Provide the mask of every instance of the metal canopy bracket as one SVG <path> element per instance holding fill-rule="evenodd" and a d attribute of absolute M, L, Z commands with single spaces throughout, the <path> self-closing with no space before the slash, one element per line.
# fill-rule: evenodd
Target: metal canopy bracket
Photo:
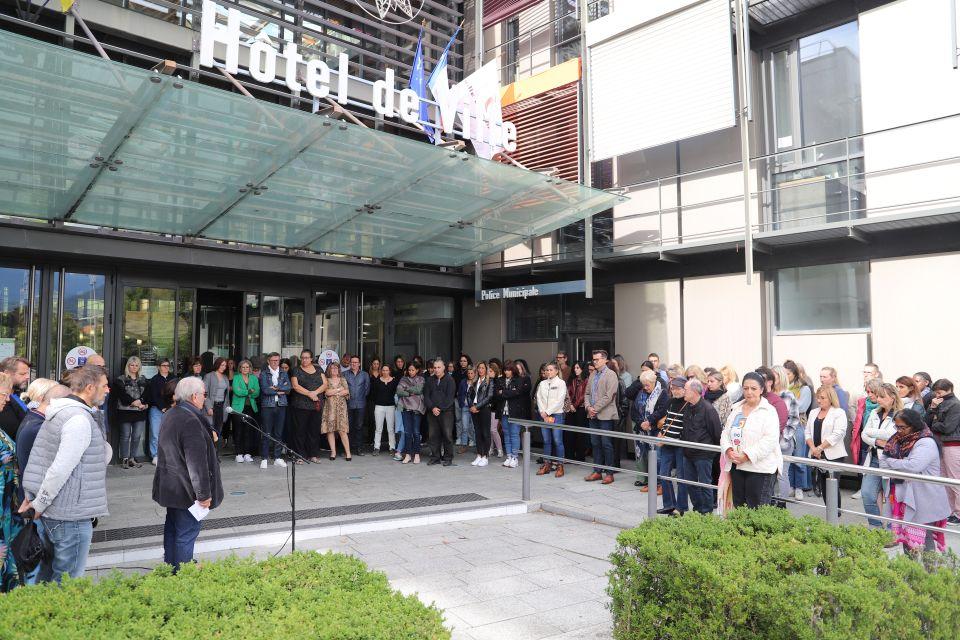
<path fill-rule="evenodd" d="M 848 237 L 860 243 L 865 244 L 870 244 L 870 241 L 866 234 L 861 230 L 852 226 L 848 228 Z"/>

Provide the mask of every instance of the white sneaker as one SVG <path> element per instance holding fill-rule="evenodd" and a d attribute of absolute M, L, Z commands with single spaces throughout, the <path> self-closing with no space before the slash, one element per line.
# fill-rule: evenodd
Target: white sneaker
<path fill-rule="evenodd" d="M 502 464 L 502 466 L 506 467 L 510 467 L 511 465 L 511 458 L 509 457 L 507 457 Z"/>
<path fill-rule="evenodd" d="M 263 470 L 267 469 L 268 467 L 268 461 L 265 459 L 261 461 L 260 465 L 260 469 Z"/>
<path fill-rule="evenodd" d="M 519 462 L 517 457 L 512 457 L 510 460 L 510 467 L 513 468 L 517 468 Z"/>
<path fill-rule="evenodd" d="M 497 457 L 503 458 L 504 456 L 504 451 L 501 449 L 499 449 L 497 455 Z"/>
<path fill-rule="evenodd" d="M 851 495 L 851 499 L 860 500 L 861 498 L 861 493 L 862 492 L 858 491 L 857 492 Z"/>
<path fill-rule="evenodd" d="M 799 488 L 796 488 L 794 492 L 794 499 L 797 500 L 803 500 L 805 496 L 803 490 Z"/>
<path fill-rule="evenodd" d="M 235 459 L 236 462 L 239 463 L 244 463 L 245 461 L 244 456 L 242 455 L 237 455 Z"/>
<path fill-rule="evenodd" d="M 473 462 L 471 462 L 471 465 L 474 466 L 478 466 L 482 458 L 478 455 L 477 456 Z"/>
<path fill-rule="evenodd" d="M 251 455 L 250 454 L 246 454 L 242 457 L 244 458 L 244 462 L 251 463 L 253 462 L 253 459 Z"/>
<path fill-rule="evenodd" d="M 488 459 L 485 457 L 483 457 L 477 462 L 477 466 L 482 467 L 488 466 Z"/>
<path fill-rule="evenodd" d="M 287 466 L 286 462 L 281 458 L 276 458 L 274 461 L 274 466 L 284 468 Z"/>
<path fill-rule="evenodd" d="M 158 459 L 155 455 L 152 459 L 152 465 L 157 467 Z"/>

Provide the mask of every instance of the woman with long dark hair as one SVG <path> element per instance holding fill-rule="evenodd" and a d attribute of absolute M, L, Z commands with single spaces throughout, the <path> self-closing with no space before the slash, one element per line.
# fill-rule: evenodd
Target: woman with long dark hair
<path fill-rule="evenodd" d="M 490 382 L 490 390 L 493 395 L 490 404 L 491 408 L 490 421 L 490 442 L 491 442 L 489 454 L 493 455 L 495 449 L 497 457 L 504 457 L 504 448 L 500 433 L 500 424 L 502 416 L 503 403 L 502 399 L 497 396 L 496 391 L 503 381 L 502 374 L 502 365 L 498 359 L 492 358 L 488 364 L 488 371 L 487 375 Z"/>
<path fill-rule="evenodd" d="M 586 367 L 582 361 L 576 361 L 571 368 L 570 378 L 567 384 L 566 423 L 580 427 L 586 427 L 587 423 L 586 412 L 584 405 L 584 399 L 587 383 L 587 374 Z M 585 461 L 589 438 L 587 434 L 571 431 L 564 431 L 564 447 L 568 458 L 579 461 Z"/>
<path fill-rule="evenodd" d="M 227 436 L 223 430 L 225 419 L 224 407 L 229 400 L 230 382 L 226 376 L 227 362 L 225 358 L 217 358 L 213 363 L 213 370 L 207 373 L 203 378 L 206 394 L 204 405 L 213 430 L 219 435 Z"/>
<path fill-rule="evenodd" d="M 470 464 L 482 467 L 488 465 L 488 457 L 490 450 L 490 431 L 486 426 L 491 424 L 491 404 L 495 383 L 488 375 L 486 362 L 478 361 L 474 367 L 476 375 L 474 379 L 468 386 L 466 396 L 466 410 L 470 415 L 475 427 L 477 458 Z"/>

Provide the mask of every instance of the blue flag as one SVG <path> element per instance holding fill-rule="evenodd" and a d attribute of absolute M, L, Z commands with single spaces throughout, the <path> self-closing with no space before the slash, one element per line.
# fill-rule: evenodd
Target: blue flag
<path fill-rule="evenodd" d="M 421 26 L 412 70 L 408 87 L 414 91 L 420 99 L 419 108 L 419 120 L 423 122 L 429 122 L 429 105 L 424 101 L 426 98 L 426 86 L 424 74 L 424 61 L 422 43 L 423 27 Z M 434 128 L 425 124 L 423 126 L 424 130 L 431 142 L 434 142 Z"/>

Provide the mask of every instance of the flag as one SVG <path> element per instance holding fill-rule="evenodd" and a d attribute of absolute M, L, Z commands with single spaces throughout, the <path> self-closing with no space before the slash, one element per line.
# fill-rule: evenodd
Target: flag
<path fill-rule="evenodd" d="M 429 105 L 424 101 L 426 98 L 426 88 L 424 74 L 424 61 L 422 45 L 423 26 L 421 26 L 414 60 L 408 87 L 414 91 L 420 100 L 419 107 L 419 119 L 422 123 L 429 122 Z M 424 123 L 423 128 L 430 141 L 434 143 L 434 128 Z"/>
<path fill-rule="evenodd" d="M 440 58 L 434 67 L 427 82 L 435 101 L 439 103 L 443 103 L 447 99 L 450 89 L 447 71 L 447 62 L 449 50 L 454 42 L 462 27 L 462 23 L 457 28 L 447 44 Z M 437 132 L 432 138 L 433 142 L 438 145 L 441 140 L 441 135 Z M 439 117 L 439 109 L 437 112 Z"/>

